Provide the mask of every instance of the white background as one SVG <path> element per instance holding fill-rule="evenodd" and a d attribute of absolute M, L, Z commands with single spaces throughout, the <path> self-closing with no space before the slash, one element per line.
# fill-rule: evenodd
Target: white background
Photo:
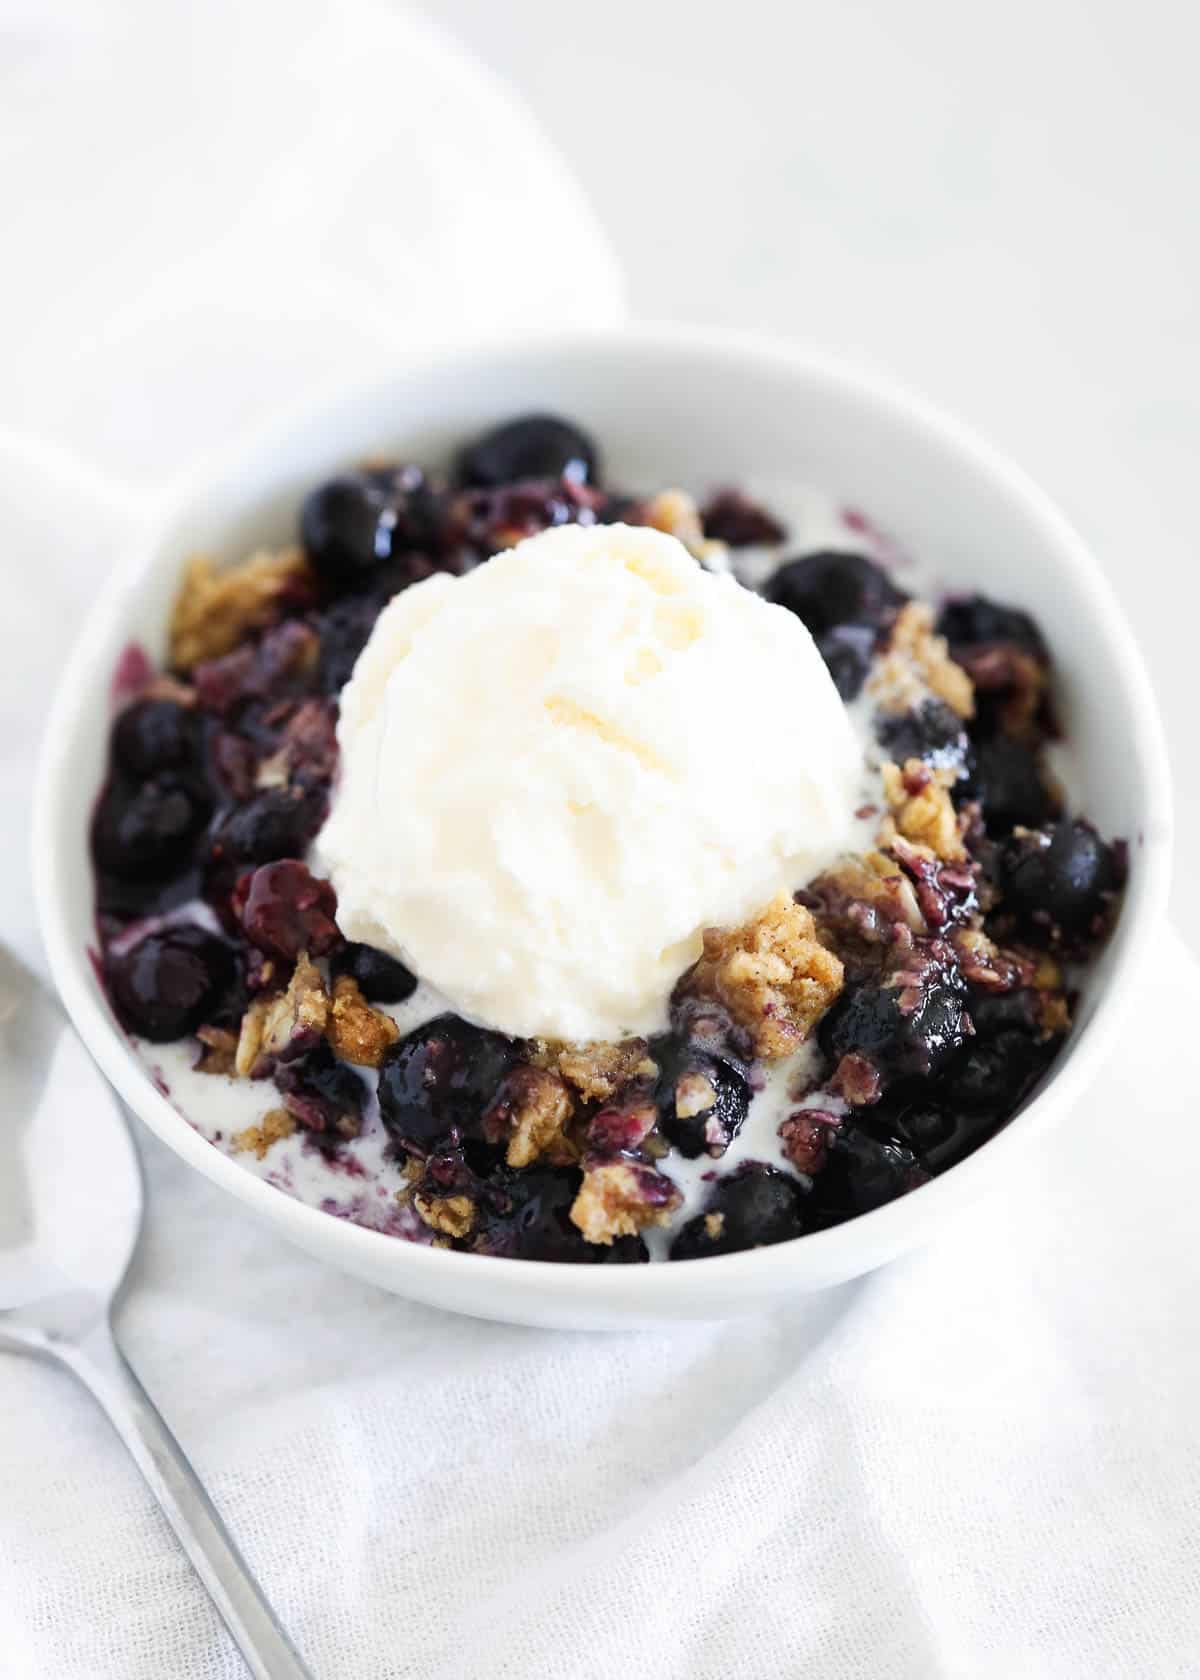
<path fill-rule="evenodd" d="M 1003 7 L 955 0 L 748 0 L 728 6 L 617 0 L 581 8 L 553 0 L 441 0 L 429 9 L 522 92 L 590 196 L 627 272 L 631 310 L 642 316 L 747 325 L 818 342 L 893 373 L 967 419 L 1041 480 L 1095 546 L 1139 634 L 1169 727 L 1182 838 L 1200 824 L 1194 693 L 1200 661 L 1200 215 L 1200 108 L 1196 94 L 1200 9 L 1184 0 L 1010 0 Z M 1185 880 L 1187 842 L 1180 843 L 1173 916 L 1200 951 L 1200 901 Z M 530 219 L 554 218 L 549 204 L 529 207 Z"/>

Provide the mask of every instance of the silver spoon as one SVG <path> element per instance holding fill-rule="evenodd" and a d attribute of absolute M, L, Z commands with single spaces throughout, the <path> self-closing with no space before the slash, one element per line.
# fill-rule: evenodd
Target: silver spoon
<path fill-rule="evenodd" d="M 36 980 L 0 945 L 0 1348 L 50 1358 L 69 1369 L 93 1393 L 130 1452 L 209 1593 L 256 1680 L 311 1680 L 311 1675 L 272 1612 L 181 1448 L 126 1362 L 114 1339 L 111 1318 L 141 1231 L 143 1192 L 138 1159 L 117 1100 L 58 1007 Z"/>

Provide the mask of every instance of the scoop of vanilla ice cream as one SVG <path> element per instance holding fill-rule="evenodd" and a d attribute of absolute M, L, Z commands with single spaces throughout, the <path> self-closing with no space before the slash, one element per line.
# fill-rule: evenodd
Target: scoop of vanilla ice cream
<path fill-rule="evenodd" d="M 438 574 L 396 596 L 381 614 L 341 699 L 339 785 L 316 852 L 337 891 L 342 931 L 399 957 L 469 1017 L 510 1034 L 579 1040 L 608 1039 L 662 1028 L 673 983 L 700 952 L 703 927 L 742 923 L 781 889 L 797 888 L 850 842 L 862 752 L 813 640 L 799 619 L 724 577 L 705 572 L 676 539 L 650 529 L 613 525 L 558 528 L 533 537 L 460 579 Z"/>

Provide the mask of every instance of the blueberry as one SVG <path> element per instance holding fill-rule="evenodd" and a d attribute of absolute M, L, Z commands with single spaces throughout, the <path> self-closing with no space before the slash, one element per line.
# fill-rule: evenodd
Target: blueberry
<path fill-rule="evenodd" d="M 438 502 L 419 468 L 408 464 L 344 474 L 323 484 L 306 497 L 301 514 L 301 536 L 305 552 L 321 579 L 335 588 L 372 587 L 380 569 L 413 553 L 428 554 L 438 543 Z M 404 582 L 402 564 L 394 582 Z"/>
<path fill-rule="evenodd" d="M 449 539 L 459 567 L 469 567 L 544 530 L 568 524 L 595 525 L 604 510 L 604 497 L 585 483 L 559 479 L 526 480 L 496 488 L 462 491 L 454 500 L 448 518 Z"/>
<path fill-rule="evenodd" d="M 577 484 L 597 484 L 600 478 L 599 457 L 595 444 L 580 428 L 565 420 L 549 414 L 532 414 L 515 419 L 485 433 L 459 453 L 454 477 L 460 486 L 468 488 L 495 488 L 526 479 L 565 478 Z"/>
<path fill-rule="evenodd" d="M 717 1181 L 704 1212 L 685 1224 L 671 1246 L 670 1259 L 678 1260 L 723 1254 L 784 1241 L 803 1234 L 803 1193 L 799 1181 L 775 1168 L 750 1162 Z"/>
<path fill-rule="evenodd" d="M 733 548 L 781 544 L 787 532 L 768 511 L 736 489 L 725 489 L 715 493 L 703 508 L 701 517 L 706 537 L 724 542 Z"/>
<path fill-rule="evenodd" d="M 919 953 L 910 970 L 891 976 L 889 984 L 866 978 L 848 987 L 821 1022 L 817 1032 L 822 1050 L 835 1063 L 844 1055 L 856 1054 L 873 1064 L 884 1084 L 896 1078 L 933 1074 L 949 1060 L 964 1042 L 968 1029 L 965 1014 L 966 987 L 954 962 Z"/>
<path fill-rule="evenodd" d="M 108 955 L 105 970 L 110 996 L 119 1019 L 128 1030 L 154 1042 L 167 1042 L 186 1036 L 208 1020 L 236 978 L 236 963 L 232 949 L 221 939 L 193 925 L 185 924 L 147 935 L 121 956 Z"/>
<path fill-rule="evenodd" d="M 479 1136 L 482 1113 L 516 1060 L 516 1044 L 502 1035 L 479 1028 L 448 1013 L 418 1027 L 389 1050 L 379 1072 L 379 1099 L 382 1119 L 389 1136 L 404 1149 L 424 1154 L 456 1132 L 463 1136 Z"/>
<path fill-rule="evenodd" d="M 199 721 L 195 710 L 168 699 L 144 699 L 133 702 L 120 713 L 113 726 L 112 747 L 114 760 L 122 770 L 134 777 L 151 777 L 167 771 L 180 771 L 193 767 L 198 761 L 201 739 Z"/>
<path fill-rule="evenodd" d="M 973 747 L 969 763 L 969 793 L 981 802 L 987 831 L 994 836 L 1008 833 L 1014 826 L 1039 827 L 1052 812 L 1051 796 L 1042 775 L 1037 754 L 1022 743 L 1008 736 L 998 735 Z"/>
<path fill-rule="evenodd" d="M 334 1056 L 328 1045 L 322 1043 L 301 1058 L 277 1066 L 274 1076 L 276 1085 L 284 1097 L 284 1105 L 297 1121 L 324 1142 L 331 1143 L 359 1135 L 368 1087 L 357 1073 Z"/>
<path fill-rule="evenodd" d="M 336 951 L 330 963 L 333 975 L 347 974 L 356 981 L 364 997 L 370 1002 L 398 1004 L 410 997 L 418 984 L 416 977 L 399 961 L 380 950 L 367 944 L 348 942 Z"/>
<path fill-rule="evenodd" d="M 645 1261 L 648 1257 L 640 1237 L 619 1238 L 610 1245 L 588 1243 L 569 1217 L 582 1177 L 578 1169 L 553 1167 L 539 1164 L 517 1171 L 499 1168 L 490 1180 L 479 1204 L 481 1223 L 474 1245 L 477 1251 L 500 1256 L 564 1263 L 603 1264 Z"/>
<path fill-rule="evenodd" d="M 898 714 L 881 714 L 876 723 L 877 738 L 893 760 L 902 766 L 910 758 L 917 758 L 936 768 L 961 768 L 966 762 L 969 749 L 968 738 L 961 719 L 944 701 L 928 698 L 914 710 Z"/>
<path fill-rule="evenodd" d="M 789 561 L 778 570 L 765 586 L 766 598 L 797 614 L 816 638 L 838 625 L 859 624 L 880 628 L 890 612 L 908 598 L 891 581 L 881 566 L 861 554 L 823 551 Z"/>
<path fill-rule="evenodd" d="M 946 637 L 952 648 L 1005 643 L 1013 644 L 1043 661 L 1047 656 L 1045 642 L 1035 622 L 1029 614 L 1020 609 L 998 603 L 983 595 L 971 595 L 949 599 L 941 610 L 936 626 L 938 633 Z"/>
<path fill-rule="evenodd" d="M 896 1138 L 882 1139 L 846 1120 L 829 1137 L 824 1165 L 814 1179 L 812 1193 L 815 1206 L 821 1210 L 822 1222 L 834 1222 L 873 1210 L 925 1182 L 929 1174 L 921 1167 L 912 1150 Z"/>
<path fill-rule="evenodd" d="M 233 902 L 247 938 L 258 950 L 287 962 L 294 962 L 303 951 L 313 958 L 326 955 L 342 941 L 336 922 L 337 897 L 329 881 L 313 876 L 303 861 L 285 858 L 261 866 L 237 885 Z"/>
<path fill-rule="evenodd" d="M 1120 883 L 1120 870 L 1114 848 L 1105 843 L 1090 823 L 1076 819 L 1063 821 L 1037 833 L 1009 841 L 1000 857 L 1000 877 L 1004 909 L 1014 912 L 1020 922 L 1032 929 L 1078 935 L 1091 933 Z"/>
<path fill-rule="evenodd" d="M 1031 1034 L 1014 1029 L 1003 1029 L 985 1039 L 981 1037 L 969 1044 L 959 1059 L 939 1083 L 938 1097 L 952 1112 L 989 1115 L 997 1121 L 1009 1118 L 1048 1065 L 1058 1048 L 1058 1040 L 1041 1042 Z"/>
<path fill-rule="evenodd" d="M 322 693 L 336 695 L 350 679 L 355 664 L 369 637 L 384 603 L 376 594 L 347 596 L 317 617 L 316 624 L 320 644 L 319 663 L 319 681 Z"/>
<path fill-rule="evenodd" d="M 706 1153 L 713 1156 L 722 1155 L 745 1121 L 752 1096 L 744 1065 L 727 1057 L 715 1055 L 685 1041 L 670 1039 L 658 1041 L 651 1049 L 661 1071 L 655 1097 L 663 1133 L 686 1157 L 694 1158 Z"/>
<path fill-rule="evenodd" d="M 303 857 L 320 827 L 326 803 L 323 795 L 292 788 L 272 788 L 258 793 L 243 804 L 227 808 L 214 830 L 212 848 L 213 858 L 247 864 L 260 864 L 283 858 Z"/>
<path fill-rule="evenodd" d="M 184 860 L 207 820 L 208 809 L 197 793 L 173 781 L 154 779 L 135 787 L 121 780 L 109 781 L 102 795 L 93 820 L 92 835 L 93 855 L 100 868 L 123 879 L 162 878 Z"/>
<path fill-rule="evenodd" d="M 870 626 L 843 624 L 819 635 L 815 639 L 817 648 L 828 669 L 839 694 L 843 700 L 850 701 L 858 696 L 869 673 L 877 632 Z"/>

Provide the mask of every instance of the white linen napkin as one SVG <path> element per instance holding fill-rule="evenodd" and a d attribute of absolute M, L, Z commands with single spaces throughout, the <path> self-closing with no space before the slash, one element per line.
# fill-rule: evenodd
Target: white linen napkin
<path fill-rule="evenodd" d="M 1200 968 L 1165 934 L 1106 1078 L 1072 1120 L 1031 1148 L 1025 1169 L 923 1253 L 867 1280 L 747 1322 L 604 1337 L 492 1327 L 408 1305 L 297 1254 L 138 1128 L 150 1189 L 147 1231 L 120 1332 L 319 1680 L 581 1680 L 871 1676 L 873 1680 L 1111 1680 L 1200 1673 L 1198 1256 L 1191 1200 L 1200 1162 L 1185 1046 L 1200 1014 Z M 0 421 L 0 800 L 0 933 L 36 962 L 23 816 L 38 724 L 71 635 L 150 488 L 194 451 L 336 368 L 364 369 L 416 340 L 469 323 L 612 319 L 620 305 L 612 264 L 584 209 L 525 117 L 422 24 L 375 5 L 85 5 L 30 0 L 21 30 L 0 47 L 0 172 L 9 242 L 26 266 L 2 279 Z M 122 1449 L 86 1395 L 51 1367 L 0 1357 L 0 1677 L 15 1680 L 241 1680 L 240 1661 Z"/>

